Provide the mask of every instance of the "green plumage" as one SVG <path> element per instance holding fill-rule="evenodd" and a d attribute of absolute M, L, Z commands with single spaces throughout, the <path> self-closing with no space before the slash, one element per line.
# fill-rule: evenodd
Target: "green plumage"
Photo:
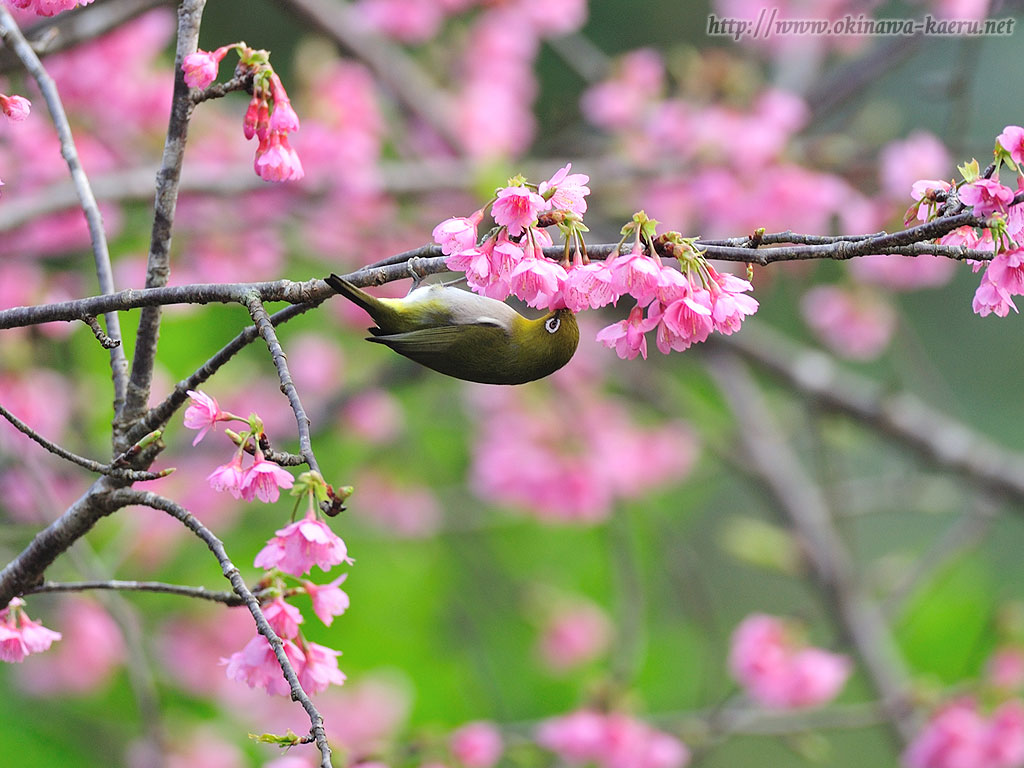
<path fill-rule="evenodd" d="M 446 375 L 465 380 L 493 384 L 519 384 L 545 377 L 566 364 L 573 355 L 578 344 L 579 332 L 574 314 L 567 309 L 555 310 L 536 320 L 528 320 L 505 303 L 450 286 L 434 284 L 417 288 L 401 299 L 378 299 L 332 273 L 325 281 L 335 290 L 367 311 L 376 324 L 367 340 L 385 345 L 407 358 Z"/>

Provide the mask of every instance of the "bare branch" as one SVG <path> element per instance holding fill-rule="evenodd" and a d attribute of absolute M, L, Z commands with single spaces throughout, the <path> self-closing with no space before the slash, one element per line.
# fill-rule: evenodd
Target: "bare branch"
<path fill-rule="evenodd" d="M 163 593 L 218 602 L 230 607 L 246 605 L 244 598 L 232 592 L 208 590 L 204 587 L 193 587 L 162 582 L 117 580 L 112 579 L 71 582 L 46 582 L 26 590 L 24 594 L 56 593 L 61 592 L 79 592 L 95 590 L 136 591 Z"/>
<path fill-rule="evenodd" d="M 224 575 L 231 583 L 234 593 L 240 597 L 253 616 L 259 633 L 267 638 L 282 669 L 283 674 L 289 685 L 292 699 L 301 703 L 310 718 L 312 732 L 322 757 L 321 768 L 331 768 L 331 753 L 323 726 L 323 718 L 300 684 L 296 673 L 285 653 L 283 643 L 267 621 L 256 597 L 249 589 L 236 566 L 232 563 L 220 539 L 183 507 L 170 500 L 153 493 L 120 488 L 110 494 L 111 502 L 118 506 L 141 505 L 164 511 L 179 520 L 202 540 L 216 557 Z"/>
<path fill-rule="evenodd" d="M 173 100 L 161 165 L 157 178 L 153 221 L 145 284 L 145 288 L 158 288 L 166 285 L 170 272 L 169 254 L 182 165 L 189 121 L 194 105 L 182 68 L 183 58 L 197 49 L 200 24 L 206 0 L 182 0 L 178 8 L 178 23 Z M 131 423 L 144 413 L 150 392 L 158 338 L 161 313 L 160 305 L 144 307 L 139 320 L 133 359 L 124 408 L 115 414 L 115 445 L 122 450 L 125 446 L 123 434 Z"/>
<path fill-rule="evenodd" d="M 108 248 L 101 214 L 87 177 L 82 167 L 67 118 L 55 84 L 44 68 L 35 52 L 25 38 L 5 5 L 0 4 L 0 38 L 13 50 L 40 88 L 54 123 L 61 145 L 61 153 L 69 168 L 79 202 L 84 212 L 88 225 L 100 291 L 107 295 L 114 292 L 114 283 Z M 127 360 L 123 349 L 119 344 L 110 348 L 110 361 L 113 379 L 115 412 L 119 411 L 124 401 L 127 383 Z M 117 312 L 111 312 L 106 315 L 107 333 L 112 340 L 120 341 L 122 336 Z"/>
<path fill-rule="evenodd" d="M 287 396 L 296 419 L 299 439 L 300 454 L 310 469 L 319 473 L 319 466 L 313 453 L 310 432 L 310 422 L 305 412 L 288 368 L 286 355 L 279 341 L 269 316 L 258 296 L 250 294 L 244 302 L 260 334 L 266 343 L 277 370 L 282 392 Z"/>
<path fill-rule="evenodd" d="M 95 316 L 87 315 L 80 319 L 82 319 L 90 328 L 96 338 L 104 349 L 110 349 L 120 345 L 121 339 L 112 339 L 107 335 L 99 324 Z"/>
<path fill-rule="evenodd" d="M 51 453 L 90 471 L 120 479 L 132 481 L 143 481 L 157 479 L 168 475 L 169 471 L 155 472 L 147 472 L 116 468 L 78 455 L 41 436 L 34 430 L 11 413 L 4 406 L 0 405 L 0 415 L 29 438 Z"/>

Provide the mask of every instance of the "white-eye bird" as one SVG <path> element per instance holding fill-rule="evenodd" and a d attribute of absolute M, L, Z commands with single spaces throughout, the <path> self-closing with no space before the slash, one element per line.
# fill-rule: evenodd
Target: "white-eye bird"
<path fill-rule="evenodd" d="M 376 298 L 332 273 L 325 281 L 336 291 L 367 311 L 378 326 L 369 329 L 368 341 L 383 344 L 405 357 L 443 374 L 463 380 L 492 384 L 519 384 L 542 378 L 561 368 L 571 359 L 578 345 L 579 331 L 575 316 L 569 309 L 557 309 L 535 320 L 527 319 L 505 303 L 449 285 L 433 284 L 418 286 L 403 298 Z"/>

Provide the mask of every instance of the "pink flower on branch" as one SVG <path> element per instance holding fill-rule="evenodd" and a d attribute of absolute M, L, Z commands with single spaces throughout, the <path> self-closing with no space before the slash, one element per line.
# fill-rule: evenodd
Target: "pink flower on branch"
<path fill-rule="evenodd" d="M 584 174 L 568 174 L 571 167 L 571 162 L 558 171 L 548 180 L 539 184 L 538 189 L 539 195 L 548 201 L 549 209 L 572 211 L 582 217 L 588 208 L 584 197 L 590 193 L 590 189 L 586 185 L 589 180 L 589 176 Z"/>
<path fill-rule="evenodd" d="M 647 355 L 647 340 L 645 334 L 658 324 L 657 318 L 643 317 L 643 308 L 638 304 L 631 311 L 627 319 L 606 327 L 598 332 L 596 339 L 607 347 L 615 349 L 618 356 L 623 359 L 633 360 L 639 355 L 646 359 Z"/>
<path fill-rule="evenodd" d="M 28 655 L 48 650 L 53 643 L 61 638 L 61 634 L 51 630 L 30 619 L 23 609 L 24 600 L 15 597 L 0 613 L 0 661 L 19 663 Z"/>
<path fill-rule="evenodd" d="M 232 419 L 233 417 L 221 410 L 215 398 L 201 391 L 190 390 L 186 393 L 192 402 L 184 412 L 184 426 L 189 429 L 200 430 L 193 441 L 193 446 L 197 445 L 207 433 L 217 422 Z"/>
<path fill-rule="evenodd" d="M 187 55 L 182 62 L 185 82 L 190 88 L 205 89 L 216 79 L 219 69 L 219 65 L 231 46 L 224 46 L 212 52 L 208 52 L 200 50 Z"/>
<path fill-rule="evenodd" d="M 535 223 L 540 212 L 547 209 L 549 203 L 540 195 L 523 186 L 510 186 L 500 189 L 497 193 L 497 198 L 492 207 L 492 215 L 496 223 L 507 227 L 509 235 L 515 237 L 520 235 L 529 227 Z"/>
<path fill-rule="evenodd" d="M 268 139 L 265 143 L 261 141 L 256 153 L 254 161 L 254 168 L 257 175 L 266 181 L 279 182 L 299 180 L 304 177 L 304 170 L 297 154 L 288 141 L 287 134 L 277 131 L 270 131 Z"/>
<path fill-rule="evenodd" d="M 343 574 L 330 583 L 323 585 L 317 585 L 305 580 L 303 585 L 311 598 L 314 612 L 325 626 L 331 626 L 334 617 L 342 615 L 348 608 L 350 604 L 349 596 L 338 586 L 346 580 L 348 574 Z"/>
<path fill-rule="evenodd" d="M 280 466 L 263 458 L 262 454 L 257 450 L 256 458 L 253 464 L 246 470 L 240 486 L 241 496 L 247 500 L 257 498 L 266 503 L 272 503 L 277 501 L 279 497 L 279 488 L 288 489 L 293 487 L 294 477 Z"/>
<path fill-rule="evenodd" d="M 351 564 L 344 541 L 339 537 L 324 523 L 316 518 L 311 511 L 306 517 L 278 530 L 276 534 L 256 556 L 254 566 L 268 569 L 277 568 L 286 573 L 298 577 L 308 573 L 315 564 L 325 571 L 341 563 Z"/>
<path fill-rule="evenodd" d="M 19 95 L 8 96 L 0 93 L 0 110 L 11 120 L 15 122 L 25 121 L 30 113 L 31 104 L 29 100 Z"/>

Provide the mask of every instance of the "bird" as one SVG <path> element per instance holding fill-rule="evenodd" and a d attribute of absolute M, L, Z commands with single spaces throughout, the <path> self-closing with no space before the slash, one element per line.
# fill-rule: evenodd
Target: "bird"
<path fill-rule="evenodd" d="M 528 319 L 507 304 L 448 284 L 431 283 L 418 286 L 403 298 L 377 298 L 333 273 L 324 280 L 331 288 L 368 312 L 377 326 L 369 328 L 369 341 L 387 346 L 396 352 L 432 370 L 457 379 L 488 384 L 516 385 L 543 378 L 561 368 L 573 357 L 579 341 L 579 329 L 574 313 L 566 308 L 553 310 L 538 319 Z"/>

